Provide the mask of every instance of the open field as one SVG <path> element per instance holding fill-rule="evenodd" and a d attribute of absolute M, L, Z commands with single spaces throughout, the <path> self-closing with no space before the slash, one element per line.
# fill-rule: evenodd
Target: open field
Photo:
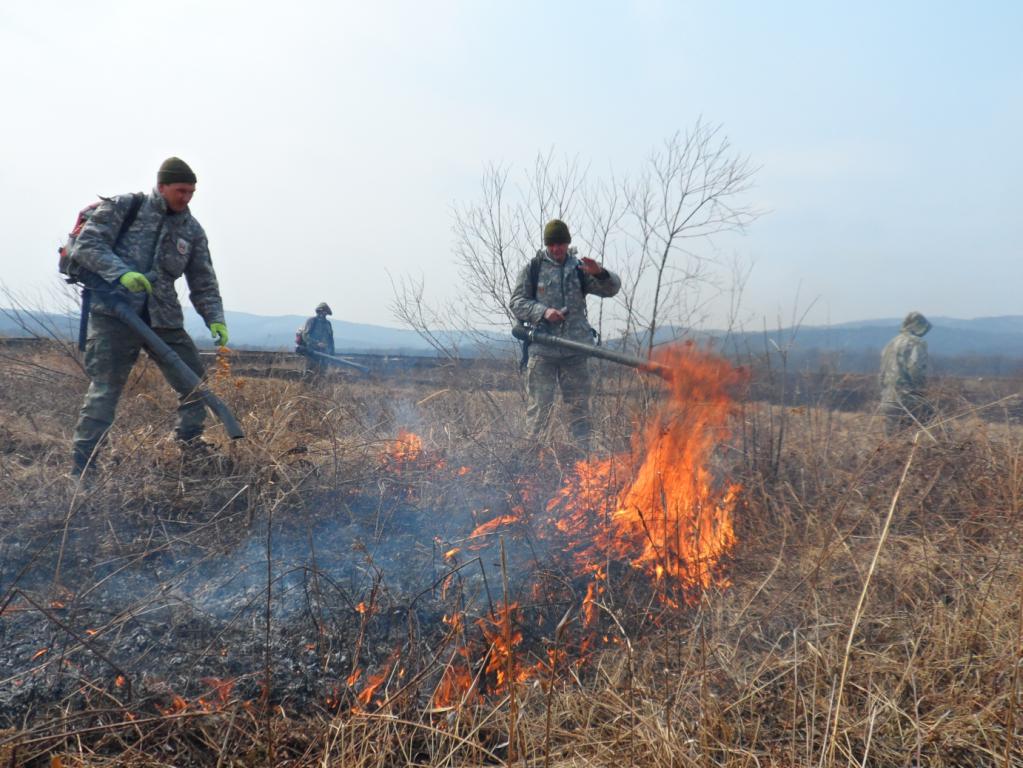
<path fill-rule="evenodd" d="M 232 444 L 212 426 L 217 455 L 199 460 L 182 457 L 170 438 L 175 400 L 153 366 L 138 366 L 96 477 L 84 485 L 67 478 L 69 439 L 86 381 L 74 357 L 54 348 L 5 348 L 0 379 L 0 765 L 185 765 L 900 766 L 1023 765 L 1019 675 L 1023 652 L 1023 523 L 1020 519 L 1022 431 L 1013 381 L 943 380 L 934 389 L 947 419 L 924 434 L 885 438 L 873 409 L 871 377 L 795 377 L 761 365 L 748 381 L 704 360 L 685 364 L 681 402 L 629 370 L 608 369 L 595 403 L 597 434 L 584 463 L 558 444 L 542 451 L 527 443 L 515 367 L 498 363 L 379 368 L 371 377 L 343 374 L 316 388 L 294 375 L 265 375 L 254 361 L 226 358 L 214 364 L 213 387 L 239 415 L 248 437 Z M 648 459 L 654 461 L 653 501 L 630 530 L 618 523 Z M 719 384 L 735 397 L 718 422 L 708 414 Z M 678 507 L 670 477 L 692 487 Z M 674 430 L 680 439 L 661 452 L 654 441 Z"/>

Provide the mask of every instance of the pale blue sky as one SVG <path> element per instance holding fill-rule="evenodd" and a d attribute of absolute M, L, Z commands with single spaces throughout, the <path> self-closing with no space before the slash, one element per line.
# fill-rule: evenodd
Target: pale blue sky
<path fill-rule="evenodd" d="M 452 207 L 474 199 L 482 169 L 491 162 L 522 168 L 551 147 L 589 163 L 592 174 L 634 171 L 661 140 L 701 118 L 721 125 L 735 147 L 761 167 L 748 201 L 769 210 L 744 236 L 721 239 L 718 250 L 755 261 L 743 309 L 746 322 L 759 325 L 815 302 L 807 321 L 818 323 L 903 315 L 908 309 L 960 317 L 1023 313 L 1020 215 L 1023 119 L 1023 3 L 625 2 L 290 2 L 98 0 L 92 3 L 39 1 L 0 6 L 0 62 L 5 120 L 0 128 L 0 276 L 7 287 L 33 294 L 54 283 L 55 249 L 80 206 L 102 195 L 150 187 L 159 161 L 173 153 L 186 159 L 200 176 L 193 211 L 206 228 L 228 309 L 267 314 L 305 313 L 326 298 L 340 319 L 392 325 L 388 274 L 425 273 L 431 295 L 441 299 L 458 295 L 451 253 Z"/>

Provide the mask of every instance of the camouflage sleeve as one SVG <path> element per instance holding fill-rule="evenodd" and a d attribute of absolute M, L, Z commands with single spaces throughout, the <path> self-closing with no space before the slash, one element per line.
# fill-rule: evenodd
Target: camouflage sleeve
<path fill-rule="evenodd" d="M 303 343 L 308 347 L 310 340 L 310 336 L 315 318 L 308 318 L 305 322 L 301 330 L 300 335 Z"/>
<path fill-rule="evenodd" d="M 529 263 L 520 272 L 509 302 L 509 307 L 512 313 L 518 320 L 535 325 L 541 321 L 548 306 L 536 300 L 530 296 L 529 281 Z"/>
<path fill-rule="evenodd" d="M 335 349 L 333 331 L 332 325 L 328 319 L 327 324 L 327 348 L 328 354 L 334 355 Z"/>
<path fill-rule="evenodd" d="M 223 306 L 216 275 L 214 271 L 205 233 L 201 231 L 195 242 L 194 250 L 184 271 L 189 290 L 190 301 L 207 326 L 215 322 L 225 323 Z"/>
<path fill-rule="evenodd" d="M 897 377 L 897 362 L 894 347 L 894 340 L 888 343 L 882 350 L 880 368 L 878 378 L 880 388 L 883 390 L 894 384 Z"/>
<path fill-rule="evenodd" d="M 923 389 L 926 383 L 928 363 L 928 355 L 927 342 L 921 339 L 917 343 L 912 345 L 908 355 L 906 367 L 907 373 L 914 389 Z"/>
<path fill-rule="evenodd" d="M 618 293 L 621 287 L 621 281 L 618 275 L 605 268 L 602 276 L 595 276 L 584 273 L 582 275 L 583 281 L 583 289 L 584 293 L 604 297 L 613 297 Z"/>
<path fill-rule="evenodd" d="M 125 273 L 134 270 L 113 251 L 113 247 L 120 231 L 122 223 L 131 207 L 132 195 L 123 195 L 101 201 L 92 213 L 76 239 L 71 255 L 72 260 L 86 269 L 97 274 L 109 283 L 115 283 Z"/>

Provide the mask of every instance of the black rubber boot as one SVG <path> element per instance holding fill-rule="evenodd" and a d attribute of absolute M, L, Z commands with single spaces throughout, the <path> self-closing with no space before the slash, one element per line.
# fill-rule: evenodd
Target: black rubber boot
<path fill-rule="evenodd" d="M 79 446 L 75 446 L 72 455 L 72 466 L 70 472 L 72 477 L 79 478 L 88 475 L 93 475 L 96 470 L 96 466 L 94 450 L 87 450 Z"/>

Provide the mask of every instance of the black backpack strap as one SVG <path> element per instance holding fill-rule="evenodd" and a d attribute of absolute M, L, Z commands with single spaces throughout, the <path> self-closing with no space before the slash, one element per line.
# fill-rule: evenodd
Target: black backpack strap
<path fill-rule="evenodd" d="M 585 297 L 586 293 L 584 279 L 584 272 L 582 268 L 581 264 L 577 263 L 576 267 L 575 267 L 581 292 Z"/>
<path fill-rule="evenodd" d="M 535 300 L 537 293 L 539 275 L 541 263 L 542 255 L 539 253 L 534 256 L 529 265 L 530 297 Z"/>
<path fill-rule="evenodd" d="M 542 257 L 542 254 L 538 253 L 531 261 L 529 265 L 529 272 L 530 298 L 535 300 L 537 291 L 539 275 Z M 585 295 L 584 273 L 581 264 L 577 263 L 575 267 L 581 292 Z"/>
<path fill-rule="evenodd" d="M 129 229 L 136 219 L 146 195 L 142 192 L 137 192 L 132 195 L 132 201 L 128 211 L 123 219 L 116 239 L 114 243 L 114 249 L 118 245 L 128 229 Z"/>

